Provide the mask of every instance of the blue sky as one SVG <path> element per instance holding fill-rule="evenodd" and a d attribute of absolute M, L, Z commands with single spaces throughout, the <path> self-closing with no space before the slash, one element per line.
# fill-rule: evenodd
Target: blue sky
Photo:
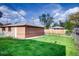
<path fill-rule="evenodd" d="M 1 4 L 0 5 L 0 9 L 1 7 L 0 11 L 4 12 L 2 13 L 10 16 L 6 16 L 5 18 L 5 16 L 1 19 L 3 22 L 5 21 L 6 22 L 5 20 L 7 20 L 8 18 L 9 21 L 13 21 L 14 22 L 24 20 L 25 21 L 29 21 L 30 20 L 31 21 L 33 17 L 35 20 L 35 22 L 39 23 L 39 19 L 38 21 L 40 15 L 44 13 L 48 13 L 53 17 L 54 17 L 55 22 L 58 22 L 60 20 L 65 21 L 67 18 L 66 19 L 67 15 L 68 15 L 72 13 L 78 12 L 79 10 L 79 4 L 77 3 L 64 3 L 60 4 L 62 3 L 57 4 L 55 3 L 56 4 L 52 3 L 8 3 L 6 4 L 7 3 Z M 20 13 L 21 15 L 22 13 L 22 16 L 18 14 L 16 12 Z M 15 16 L 16 13 L 17 16 L 18 17 Z M 15 14 L 14 13 L 12 12 L 15 12 Z M 4 20 L 4 21 L 3 21 L 3 18 Z"/>
<path fill-rule="evenodd" d="M 52 9 L 54 9 L 54 8 L 56 9 L 56 8 L 61 8 L 62 7 L 64 11 L 71 8 L 76 7 L 76 6 L 79 6 L 79 4 L 74 3 L 74 4 L 71 3 L 71 4 L 69 3 L 66 4 L 66 3 L 63 3 L 63 4 L 55 4 L 55 5 L 54 4 L 46 3 L 46 4 L 45 3 L 40 3 L 38 4 L 38 3 L 31 3 L 31 4 L 29 3 L 27 4 L 27 3 L 24 4 L 24 3 L 16 4 L 14 3 L 12 4 L 11 2 L 10 4 L 1 4 L 1 5 L 5 5 L 8 6 L 9 8 L 14 10 L 14 7 L 16 10 L 22 9 L 27 12 L 28 14 L 27 14 L 27 18 L 31 18 L 33 16 L 33 17 L 38 17 L 40 15 L 45 12 L 45 13 L 50 13 L 51 15 Z M 58 7 L 57 5 L 59 5 Z M 59 7 L 60 5 L 61 7 Z M 46 8 L 47 10 L 45 10 Z M 56 5 L 56 6 L 55 5 Z M 54 7 L 54 8 L 53 7 Z M 36 16 L 37 15 L 37 16 Z"/>

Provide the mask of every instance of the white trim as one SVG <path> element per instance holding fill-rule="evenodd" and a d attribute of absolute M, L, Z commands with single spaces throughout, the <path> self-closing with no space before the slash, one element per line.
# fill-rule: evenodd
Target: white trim
<path fill-rule="evenodd" d="M 17 37 L 17 27 L 15 27 L 15 37 Z"/>

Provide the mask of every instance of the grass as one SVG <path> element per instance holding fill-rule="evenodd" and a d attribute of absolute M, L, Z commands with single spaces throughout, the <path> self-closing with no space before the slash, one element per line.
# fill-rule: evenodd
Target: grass
<path fill-rule="evenodd" d="M 24 40 L 20 40 L 8 37 L 2 38 L 0 38 L 0 55 L 5 56 L 3 55 L 8 56 L 60 56 L 71 55 L 75 55 L 73 56 L 77 55 L 78 52 L 75 47 L 74 40 L 70 37 L 64 36 L 50 35 L 44 35 L 44 36 L 37 38 Z"/>
<path fill-rule="evenodd" d="M 54 43 L 65 46 L 66 48 L 66 55 L 69 56 L 74 56 L 79 55 L 79 53 L 76 48 L 74 41 L 75 40 L 71 38 L 73 37 L 68 36 L 64 36 L 63 34 L 63 36 L 55 35 L 46 35 L 40 38 L 34 40 L 36 40 L 44 42 Z"/>

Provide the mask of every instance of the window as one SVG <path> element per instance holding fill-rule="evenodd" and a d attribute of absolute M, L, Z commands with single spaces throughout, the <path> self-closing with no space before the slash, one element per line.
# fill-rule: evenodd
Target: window
<path fill-rule="evenodd" d="M 54 30 L 58 30 L 60 28 L 54 28 Z"/>
<path fill-rule="evenodd" d="M 63 30 L 63 28 L 54 28 L 54 30 Z"/>
<path fill-rule="evenodd" d="M 4 28 L 3 26 L 2 31 L 5 31 L 5 27 Z"/>
<path fill-rule="evenodd" d="M 11 27 L 8 27 L 8 31 L 11 31 Z"/>

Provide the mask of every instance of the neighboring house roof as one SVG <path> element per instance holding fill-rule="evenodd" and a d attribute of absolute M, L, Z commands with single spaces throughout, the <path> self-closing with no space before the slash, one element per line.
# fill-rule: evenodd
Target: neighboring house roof
<path fill-rule="evenodd" d="M 56 27 L 51 27 L 54 28 L 65 28 L 60 26 L 54 26 Z"/>

